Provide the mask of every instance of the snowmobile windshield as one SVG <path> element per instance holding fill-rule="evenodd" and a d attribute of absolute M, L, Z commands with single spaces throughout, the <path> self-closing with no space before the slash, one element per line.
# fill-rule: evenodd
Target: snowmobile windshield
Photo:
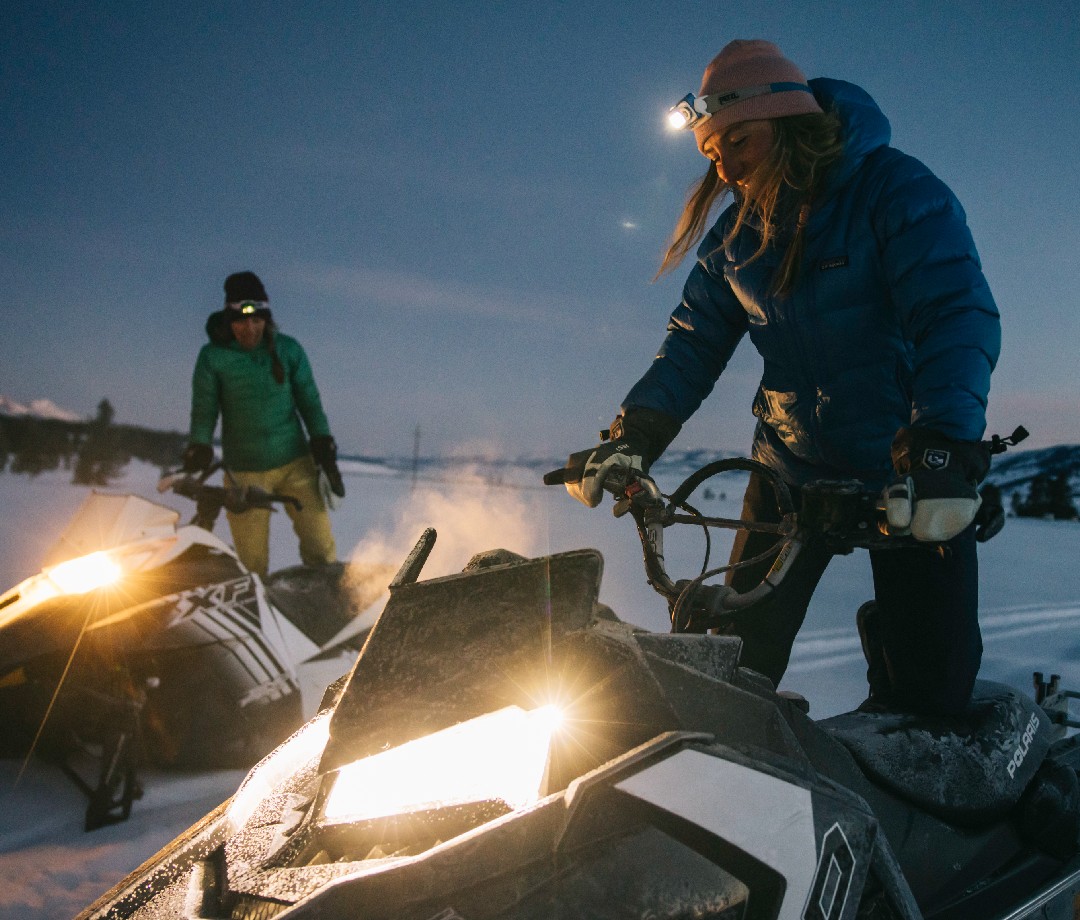
<path fill-rule="evenodd" d="M 329 741 L 320 769 L 324 774 L 511 706 L 527 714 L 548 705 L 573 704 L 580 711 L 582 692 L 574 687 L 567 637 L 585 628 L 594 617 L 603 559 L 594 551 L 586 550 L 394 587 L 385 609 L 370 634 L 331 720 Z"/>

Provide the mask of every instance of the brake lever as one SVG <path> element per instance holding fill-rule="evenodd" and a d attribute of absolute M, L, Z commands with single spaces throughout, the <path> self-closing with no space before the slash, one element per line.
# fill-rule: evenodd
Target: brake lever
<path fill-rule="evenodd" d="M 630 511 L 634 505 L 662 507 L 663 497 L 656 483 L 646 474 L 631 470 L 613 470 L 604 481 L 604 488 L 612 493 L 616 499 L 613 509 L 613 516 L 620 518 Z"/>

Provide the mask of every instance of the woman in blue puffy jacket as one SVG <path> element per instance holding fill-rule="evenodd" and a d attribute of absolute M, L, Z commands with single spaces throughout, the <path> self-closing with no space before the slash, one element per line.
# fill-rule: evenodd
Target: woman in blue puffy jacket
<path fill-rule="evenodd" d="M 866 625 L 871 632 L 870 704 L 937 713 L 960 713 L 968 703 L 983 651 L 977 616 L 977 563 L 973 522 L 980 501 L 976 487 L 989 468 L 982 445 L 987 394 L 1000 343 L 999 318 L 959 201 L 922 163 L 889 146 L 890 124 L 866 92 L 847 82 L 825 79 L 810 80 L 770 42 L 733 41 L 707 66 L 699 95 L 679 105 L 710 168 L 689 195 L 660 271 L 672 270 L 696 247 L 697 259 L 654 362 L 624 400 L 608 441 L 571 457 L 566 474 L 568 491 L 591 508 L 599 503 L 606 473 L 622 464 L 648 469 L 709 394 L 745 333 L 763 357 L 764 372 L 752 406 L 757 423 L 752 454 L 795 487 L 815 479 L 857 478 L 874 487 L 895 483 L 889 521 L 928 545 L 871 552 L 876 601 Z M 733 628 L 744 640 L 742 663 L 779 683 L 814 589 L 831 557 L 822 548 L 803 553 L 779 594 Z M 776 516 L 769 487 L 753 475 L 744 500 L 743 519 Z M 756 556 L 773 538 L 739 531 L 731 562 Z M 758 583 L 769 561 L 729 575 L 736 589 Z M 733 200 L 708 230 L 711 208 L 729 192 Z"/>

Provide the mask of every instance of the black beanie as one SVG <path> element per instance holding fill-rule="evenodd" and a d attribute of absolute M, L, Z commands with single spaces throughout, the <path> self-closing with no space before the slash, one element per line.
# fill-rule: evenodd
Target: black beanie
<path fill-rule="evenodd" d="M 244 271 L 229 275 L 224 281 L 225 303 L 234 303 L 246 300 L 267 302 L 269 299 L 261 281 L 253 272 Z"/>

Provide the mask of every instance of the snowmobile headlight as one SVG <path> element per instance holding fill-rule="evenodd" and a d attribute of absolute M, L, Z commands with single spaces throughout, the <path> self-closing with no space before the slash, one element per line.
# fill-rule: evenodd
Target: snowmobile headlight
<path fill-rule="evenodd" d="M 230 802 L 227 813 L 227 820 L 230 833 L 235 832 L 243 826 L 262 802 L 286 781 L 305 766 L 321 756 L 329 738 L 330 712 L 325 712 L 303 726 L 251 770 Z"/>
<path fill-rule="evenodd" d="M 112 584 L 119 580 L 123 571 L 121 566 L 105 551 L 100 551 L 63 562 L 45 570 L 45 574 L 61 593 L 70 595 L 81 594 Z"/>
<path fill-rule="evenodd" d="M 552 739 L 563 717 L 556 706 L 544 706 L 529 712 L 512 705 L 339 768 L 322 811 L 321 822 L 325 825 L 343 824 L 479 802 L 500 801 L 512 809 L 524 808 L 541 797 Z"/>

